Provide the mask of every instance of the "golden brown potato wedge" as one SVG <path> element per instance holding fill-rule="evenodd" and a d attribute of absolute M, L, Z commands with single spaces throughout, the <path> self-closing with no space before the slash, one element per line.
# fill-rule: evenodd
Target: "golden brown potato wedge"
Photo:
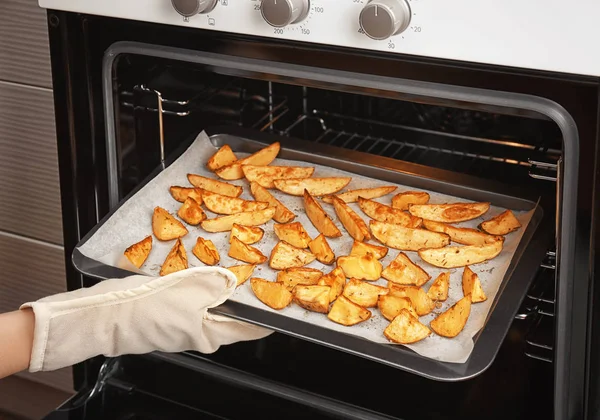
<path fill-rule="evenodd" d="M 343 290 L 343 296 L 344 296 L 355 303 L 363 307 L 373 307 L 377 306 L 377 302 L 380 295 L 386 295 L 390 292 L 388 288 L 368 283 L 352 278 L 346 284 Z"/>
<path fill-rule="evenodd" d="M 423 248 L 439 248 L 447 246 L 451 241 L 448 235 L 421 229 L 406 228 L 401 226 L 372 220 L 370 226 L 373 236 L 386 246 L 400 250 L 407 251 L 417 251 Z"/>
<path fill-rule="evenodd" d="M 223 145 L 207 162 L 207 168 L 213 172 L 221 168 L 229 165 L 237 161 L 237 158 L 229 145 Z"/>
<path fill-rule="evenodd" d="M 384 258 L 387 254 L 389 250 L 385 247 L 374 245 L 358 241 L 355 240 L 352 247 L 351 251 L 349 255 L 354 256 L 363 256 L 367 254 L 372 254 L 375 258 L 380 259 Z"/>
<path fill-rule="evenodd" d="M 152 247 L 152 236 L 150 235 L 127 248 L 124 252 L 124 254 L 128 260 L 138 268 L 142 266 L 148 257 L 151 251 Z"/>
<path fill-rule="evenodd" d="M 435 307 L 435 303 L 421 287 L 413 286 L 400 286 L 393 283 L 388 283 L 388 287 L 390 290 L 390 295 L 401 297 L 408 297 L 419 317 L 429 314 Z"/>
<path fill-rule="evenodd" d="M 256 297 L 262 302 L 273 309 L 280 310 L 288 306 L 292 302 L 293 296 L 282 283 L 274 282 L 259 278 L 251 278 L 250 282 L 252 290 Z"/>
<path fill-rule="evenodd" d="M 328 314 L 328 318 L 334 322 L 346 326 L 351 326 L 368 320 L 372 314 L 369 310 L 351 301 L 342 295 L 337 298 L 333 304 Z"/>
<path fill-rule="evenodd" d="M 152 219 L 152 226 L 153 232 L 157 239 L 162 241 L 166 241 L 185 236 L 188 232 L 187 228 L 178 220 L 167 211 L 160 207 L 155 207 Z"/>
<path fill-rule="evenodd" d="M 358 202 L 361 209 L 364 213 L 372 219 L 378 221 L 402 226 L 412 228 L 416 228 L 420 227 L 422 223 L 422 219 L 413 216 L 405 212 L 365 198 L 359 197 Z"/>
<path fill-rule="evenodd" d="M 256 266 L 255 264 L 250 264 L 248 265 L 239 265 L 235 266 L 227 267 L 227 269 L 233 272 L 237 279 L 237 283 L 236 287 L 238 287 L 246 282 L 250 277 L 253 273 Z"/>
<path fill-rule="evenodd" d="M 178 201 L 182 203 L 189 197 L 193 198 L 199 205 L 203 205 L 202 198 L 202 189 L 193 187 L 189 187 L 171 186 L 170 188 L 170 192 L 173 198 Z"/>
<path fill-rule="evenodd" d="M 279 241 L 272 251 L 269 260 L 269 266 L 276 270 L 280 270 L 297 267 L 302 267 L 312 262 L 316 259 L 315 255 L 303 249 L 295 247 L 284 241 Z"/>
<path fill-rule="evenodd" d="M 337 197 L 346 203 L 352 203 L 357 201 L 359 197 L 362 197 L 368 199 L 378 198 L 384 196 L 393 192 L 398 188 L 394 186 L 384 186 L 386 187 L 367 188 L 363 189 L 359 189 L 348 191 L 344 193 L 336 194 Z M 322 198 L 323 201 L 327 203 L 333 204 L 332 195 L 327 195 Z"/>
<path fill-rule="evenodd" d="M 255 182 L 265 188 L 275 189 L 274 180 L 279 179 L 310 178 L 314 172 L 315 168 L 311 167 L 276 166 L 264 166 L 244 165 L 242 168 L 245 178 L 250 182 Z"/>
<path fill-rule="evenodd" d="M 194 174 L 188 174 L 187 176 L 190 183 L 196 187 L 200 188 L 206 191 L 212 192 L 232 197 L 239 197 L 243 191 L 242 187 L 233 185 L 225 182 L 220 181 Z"/>
<path fill-rule="evenodd" d="M 351 180 L 351 177 L 331 177 L 327 178 L 308 178 L 286 179 L 273 180 L 275 188 L 285 193 L 296 196 L 302 196 L 306 189 L 312 196 L 319 196 L 336 193 L 348 185 Z"/>
<path fill-rule="evenodd" d="M 216 173 L 221 179 L 232 180 L 242 179 L 244 176 L 242 166 L 246 165 L 265 166 L 270 164 L 277 156 L 280 150 L 280 143 L 276 142 L 264 148 L 245 158 L 239 160 L 227 166 L 223 167 L 216 171 Z"/>
<path fill-rule="evenodd" d="M 337 259 L 337 266 L 341 267 L 347 277 L 362 280 L 376 281 L 381 277 L 382 269 L 382 264 L 371 254 L 360 256 L 342 256 Z"/>
<path fill-rule="evenodd" d="M 395 195 L 392 199 L 392 207 L 396 209 L 403 210 L 408 210 L 409 206 L 413 204 L 426 204 L 429 202 L 430 196 L 428 193 L 424 192 L 411 191 L 407 191 Z"/>
<path fill-rule="evenodd" d="M 301 267 L 303 268 L 296 267 L 277 272 L 277 281 L 283 283 L 291 292 L 296 285 L 317 285 L 319 280 L 323 275 L 322 271 L 315 269 Z"/>
<path fill-rule="evenodd" d="M 332 200 L 336 214 L 349 234 L 356 240 L 363 241 L 371 239 L 371 235 L 367 226 L 360 216 L 355 213 L 349 206 L 340 199 L 335 196 L 332 196 Z"/>
<path fill-rule="evenodd" d="M 430 335 L 431 333 L 430 329 L 419 321 L 417 317 L 413 316 L 407 309 L 402 309 L 400 312 L 386 328 L 384 334 L 390 341 L 401 344 L 411 344 L 422 340 Z"/>
<path fill-rule="evenodd" d="M 191 225 L 197 225 L 207 218 L 205 213 L 200 206 L 197 201 L 192 198 L 188 196 L 188 197 L 179 209 L 177 213 L 178 216 L 187 223 Z"/>
<path fill-rule="evenodd" d="M 427 294 L 432 300 L 437 301 L 443 301 L 447 300 L 448 296 L 450 280 L 450 272 L 443 272 L 435 279 L 433 283 L 428 290 Z"/>
<path fill-rule="evenodd" d="M 328 313 L 330 301 L 329 302 L 330 287 L 325 285 L 297 285 L 293 291 L 293 301 L 304 309 L 315 312 L 324 313 Z"/>
<path fill-rule="evenodd" d="M 410 299 L 407 297 L 401 297 L 395 296 L 388 294 L 379 296 L 377 305 L 381 313 L 387 320 L 391 321 L 404 309 L 408 310 L 414 317 L 418 319 L 418 316 L 412 304 Z"/>
<path fill-rule="evenodd" d="M 306 189 L 304 192 L 304 205 L 306 214 L 317 230 L 325 236 L 329 238 L 341 237 L 342 234 L 333 221 L 320 205 L 310 194 Z"/>
<path fill-rule="evenodd" d="M 343 271 L 340 267 L 337 267 L 327 274 L 321 277 L 318 281 L 318 285 L 325 285 L 330 286 L 330 293 L 329 297 L 330 303 L 334 301 L 342 294 L 344 287 L 346 283 L 346 277 Z"/>
<path fill-rule="evenodd" d="M 452 338 L 457 336 L 464 328 L 470 315 L 471 307 L 471 300 L 469 295 L 461 299 L 450 308 L 436 317 L 430 324 L 431 329 L 437 334 L 444 337 Z"/>
<path fill-rule="evenodd" d="M 459 228 L 444 223 L 426 220 L 424 220 L 423 224 L 425 228 L 431 231 L 447 234 L 453 242 L 454 242 L 466 245 L 475 245 L 480 246 L 494 241 L 495 237 L 487 234 L 475 229 L 467 228 Z"/>
<path fill-rule="evenodd" d="M 231 241 L 234 237 L 239 239 L 242 242 L 248 245 L 251 245 L 258 242 L 263 238 L 264 234 L 264 230 L 258 227 L 254 226 L 245 226 L 234 224 L 231 230 L 229 242 L 231 243 Z"/>
<path fill-rule="evenodd" d="M 505 235 L 514 231 L 518 230 L 521 226 L 521 224 L 515 216 L 511 210 L 506 210 L 498 215 L 480 224 L 479 228 L 491 235 Z"/>
<path fill-rule="evenodd" d="M 230 231 L 233 227 L 234 224 L 245 226 L 258 226 L 266 223 L 272 218 L 275 213 L 275 207 L 269 207 L 261 210 L 250 212 L 245 212 L 209 219 L 201 222 L 201 227 L 208 232 L 221 232 Z"/>
<path fill-rule="evenodd" d="M 275 234 L 279 239 L 288 243 L 295 247 L 304 249 L 308 247 L 309 242 L 312 240 L 300 222 L 292 222 L 294 223 L 282 224 L 276 224 L 273 226 Z"/>
<path fill-rule="evenodd" d="M 315 255 L 317 260 L 322 263 L 327 265 L 332 264 L 335 260 L 335 255 L 323 234 L 321 234 L 314 239 L 310 241 L 308 245 L 311 252 Z"/>
<path fill-rule="evenodd" d="M 421 259 L 432 265 L 442 268 L 453 268 L 476 264 L 488 260 L 495 258 L 502 251 L 503 245 L 503 237 L 498 236 L 493 243 L 480 246 L 472 246 L 470 245 L 458 247 L 450 247 L 431 249 L 422 249 L 417 252 Z"/>
<path fill-rule="evenodd" d="M 471 295 L 471 302 L 474 303 L 482 302 L 487 300 L 487 297 L 483 290 L 480 280 L 477 274 L 472 271 L 469 266 L 465 266 L 463 273 L 462 280 L 462 288 L 464 296 Z"/>
<path fill-rule="evenodd" d="M 251 201 L 219 194 L 207 191 L 204 191 L 202 198 L 203 198 L 204 204 L 208 210 L 216 214 L 229 215 L 245 212 L 253 212 L 258 210 L 262 210 L 270 206 L 265 202 Z"/>
<path fill-rule="evenodd" d="M 273 217 L 274 220 L 279 223 L 287 223 L 291 221 L 297 216 L 287 208 L 268 191 L 257 183 L 253 181 L 250 185 L 250 189 L 252 194 L 257 201 L 266 202 L 268 203 L 270 207 L 276 207 L 275 215 Z"/>
<path fill-rule="evenodd" d="M 261 264 L 265 262 L 267 258 L 261 251 L 249 245 L 244 244 L 243 242 L 238 239 L 234 237 L 230 242 L 230 248 L 228 254 L 231 257 L 240 261 L 246 262 L 250 264 Z"/>
<path fill-rule="evenodd" d="M 197 242 L 192 251 L 195 256 L 201 261 L 205 264 L 211 266 L 216 265 L 220 261 L 220 257 L 218 251 L 215 246 L 211 240 L 206 240 L 198 236 Z"/>
<path fill-rule="evenodd" d="M 188 268 L 188 261 L 186 251 L 183 244 L 179 238 L 178 238 L 174 245 L 168 254 L 161 268 L 160 272 L 160 276 L 164 276 L 175 272 L 183 270 Z"/>
<path fill-rule="evenodd" d="M 477 202 L 473 203 L 436 204 L 410 205 L 408 210 L 410 214 L 423 219 L 446 223 L 456 223 L 471 220 L 480 217 L 490 209 L 490 202 Z"/>
<path fill-rule="evenodd" d="M 431 277 L 428 273 L 419 266 L 410 260 L 410 259 L 405 253 L 401 252 L 397 256 L 382 272 L 382 277 L 391 282 L 402 285 L 410 285 L 421 286 L 429 281 Z"/>

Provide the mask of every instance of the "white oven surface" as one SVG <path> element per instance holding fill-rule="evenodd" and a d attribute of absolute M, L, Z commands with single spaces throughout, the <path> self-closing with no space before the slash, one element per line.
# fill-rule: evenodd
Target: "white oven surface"
<path fill-rule="evenodd" d="M 384 51 L 391 54 L 403 54 L 586 75 L 600 76 L 600 55 L 596 45 L 600 37 L 600 26 L 597 22 L 600 11 L 600 0 L 387 0 L 229 0 L 62 0 L 39 0 L 40 6 L 46 8 L 190 27 L 370 50 Z M 173 3 L 179 4 L 182 11 L 189 10 L 193 13 L 204 7 L 211 7 L 217 3 L 211 11 L 184 17 L 176 11 Z M 287 20 L 302 19 L 282 27 L 274 27 L 267 23 L 263 15 L 283 26 Z M 373 39 L 365 34 L 358 19 L 364 8 L 364 29 L 373 36 L 385 39 Z M 303 18 L 303 8 L 309 3 L 307 16 Z M 398 32 L 388 37 L 389 32 Z"/>

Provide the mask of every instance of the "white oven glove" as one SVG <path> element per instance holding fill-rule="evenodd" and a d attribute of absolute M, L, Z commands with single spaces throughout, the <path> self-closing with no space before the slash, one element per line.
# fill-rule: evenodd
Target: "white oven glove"
<path fill-rule="evenodd" d="M 193 350 L 203 353 L 213 353 L 222 345 L 263 338 L 271 334 L 271 330 L 207 312 L 208 308 L 216 307 L 226 301 L 234 291 L 237 283 L 236 277 L 228 270 L 216 267 L 199 267 L 181 271 L 162 277 L 152 277 L 136 275 L 121 279 L 106 280 L 92 287 L 55 295 L 33 302 L 25 303 L 21 308 L 32 308 L 35 314 L 34 340 L 29 368 L 30 372 L 49 371 L 72 365 L 98 355 L 111 357 L 127 354 L 142 354 L 154 351 L 175 352 Z"/>

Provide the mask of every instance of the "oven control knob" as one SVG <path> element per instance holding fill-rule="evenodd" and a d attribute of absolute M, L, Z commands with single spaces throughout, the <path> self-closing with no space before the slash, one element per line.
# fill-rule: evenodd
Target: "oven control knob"
<path fill-rule="evenodd" d="M 383 40 L 402 32 L 409 26 L 411 15 L 410 8 L 406 0 L 371 0 L 362 10 L 359 17 L 360 26 L 366 35 L 373 39 L 379 40 Z"/>
<path fill-rule="evenodd" d="M 185 17 L 191 17 L 197 14 L 202 13 L 207 13 L 213 10 L 219 0 L 171 0 L 172 5 L 177 12 L 181 15 Z"/>
<path fill-rule="evenodd" d="M 263 19 L 269 24 L 274 27 L 282 27 L 302 21 L 309 14 L 309 0 L 262 0 L 261 3 L 260 8 Z"/>

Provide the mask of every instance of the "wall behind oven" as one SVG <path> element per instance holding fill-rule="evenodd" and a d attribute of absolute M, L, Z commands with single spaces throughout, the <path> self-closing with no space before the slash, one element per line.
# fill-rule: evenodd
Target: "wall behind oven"
<path fill-rule="evenodd" d="M 23 302 L 66 290 L 61 210 L 51 75 L 45 10 L 39 8 L 36 0 L 0 0 L 0 312 L 15 310 Z M 71 368 L 59 371 L 32 375 L 25 373 L 0 381 L 0 409 L 36 419 L 37 412 L 45 413 L 72 391 Z"/>

